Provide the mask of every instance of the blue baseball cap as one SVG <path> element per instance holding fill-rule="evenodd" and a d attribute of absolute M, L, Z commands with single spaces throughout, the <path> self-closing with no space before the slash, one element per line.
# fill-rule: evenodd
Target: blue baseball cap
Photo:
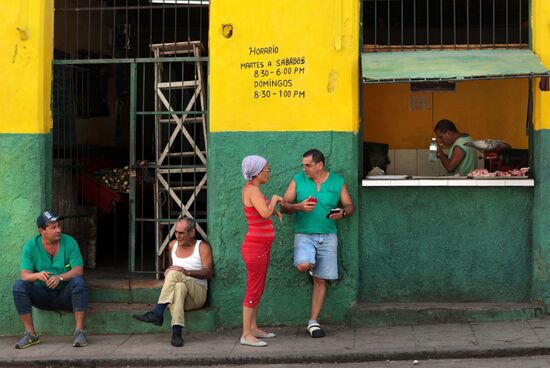
<path fill-rule="evenodd" d="M 45 226 L 47 224 L 53 222 L 58 221 L 63 219 L 63 216 L 59 216 L 50 211 L 45 211 L 39 215 L 36 221 L 38 227 L 41 228 Z"/>

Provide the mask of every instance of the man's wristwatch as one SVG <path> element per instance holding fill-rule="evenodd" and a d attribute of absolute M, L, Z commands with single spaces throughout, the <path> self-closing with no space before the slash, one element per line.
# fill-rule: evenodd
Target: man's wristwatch
<path fill-rule="evenodd" d="M 62 283 L 64 281 L 64 277 L 62 275 L 58 275 L 59 278 Z"/>

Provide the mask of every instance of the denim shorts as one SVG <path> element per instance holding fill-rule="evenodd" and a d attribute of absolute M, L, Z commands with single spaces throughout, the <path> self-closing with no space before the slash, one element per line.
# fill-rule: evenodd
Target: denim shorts
<path fill-rule="evenodd" d="M 336 234 L 295 234 L 294 247 L 294 267 L 301 263 L 309 263 L 315 265 L 312 272 L 315 277 L 327 280 L 334 280 L 338 279 L 338 270 L 337 251 L 338 239 Z"/>

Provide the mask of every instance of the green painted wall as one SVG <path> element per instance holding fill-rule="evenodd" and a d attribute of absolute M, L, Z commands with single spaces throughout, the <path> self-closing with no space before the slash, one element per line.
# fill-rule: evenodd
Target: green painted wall
<path fill-rule="evenodd" d="M 541 301 L 546 305 L 547 311 L 550 304 L 550 208 L 550 159 L 550 130 L 538 130 L 533 132 L 532 169 L 535 176 L 532 237 L 533 241 L 533 266 L 532 299 Z"/>
<path fill-rule="evenodd" d="M 357 205 L 357 135 L 352 133 L 318 132 L 253 132 L 249 133 L 225 132 L 211 134 L 209 143 L 208 180 L 208 200 L 209 240 L 213 248 L 216 275 L 212 283 L 210 305 L 218 311 L 218 324 L 228 328 L 241 326 L 241 307 L 245 289 L 246 276 L 245 269 L 240 253 L 240 247 L 247 229 L 241 202 L 241 190 L 245 182 L 241 172 L 241 161 L 248 154 L 258 154 L 268 159 L 272 170 L 270 183 L 262 188 L 267 197 L 275 193 L 282 195 L 293 175 L 301 169 L 302 153 L 311 148 L 318 148 L 324 152 L 330 169 L 344 176 L 353 199 Z M 311 284 L 308 274 L 299 274 L 292 266 L 294 215 L 284 217 L 283 226 L 276 225 L 276 239 L 273 244 L 266 286 L 259 313 L 259 323 L 272 325 L 293 324 L 304 324 L 309 317 Z M 329 286 L 325 307 L 321 316 L 321 322 L 342 322 L 349 307 L 356 297 L 357 273 L 358 216 L 344 220 L 339 226 L 340 241 L 339 245 L 340 279 Z"/>
<path fill-rule="evenodd" d="M 45 193 L 51 193 L 51 134 L 0 134 L 0 225 L 0 236 L 3 246 L 0 256 L 0 279 L 5 280 L 0 286 L 0 316 L 0 331 L 4 334 L 21 332 L 22 328 L 13 304 L 11 291 L 13 282 L 19 277 L 19 265 L 21 250 L 25 241 L 34 235 L 37 231 L 35 223 L 36 217 L 50 202 Z"/>
<path fill-rule="evenodd" d="M 531 214 L 533 203 L 533 188 L 526 187 L 506 188 L 461 188 L 439 187 L 409 188 L 362 188 L 359 253 L 360 298 L 372 302 L 394 301 L 399 302 L 419 302 L 424 301 L 441 302 L 474 301 L 500 302 L 527 301 L 530 295 L 531 273 Z"/>

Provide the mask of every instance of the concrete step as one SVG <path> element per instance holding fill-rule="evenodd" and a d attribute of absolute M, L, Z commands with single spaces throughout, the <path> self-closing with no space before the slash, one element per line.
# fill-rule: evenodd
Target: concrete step
<path fill-rule="evenodd" d="M 156 326 L 152 324 L 140 322 L 132 318 L 132 314 L 142 314 L 152 309 L 155 304 L 148 304 L 136 303 L 132 304 L 124 303 L 90 303 L 88 312 L 86 316 L 86 330 L 91 334 L 118 334 L 141 333 L 155 333 L 170 332 L 170 323 L 171 319 L 169 311 L 165 313 L 163 326 Z M 40 310 L 33 308 L 33 316 L 35 327 L 40 334 L 53 335 L 71 335 L 74 331 L 74 315 L 70 312 L 57 312 Z M 185 312 L 186 322 L 186 331 L 214 331 L 216 327 L 215 322 L 215 312 L 209 308 Z"/>
<path fill-rule="evenodd" d="M 89 289 L 89 299 L 91 303 L 140 303 L 151 304 L 157 301 L 163 284 L 163 280 L 149 279 L 128 279 L 106 278 L 86 278 Z"/>
<path fill-rule="evenodd" d="M 408 303 L 377 303 L 359 302 L 349 311 L 346 317 L 346 323 L 352 326 L 387 326 L 410 325 L 445 323 L 476 322 L 504 321 L 509 320 L 526 320 L 542 316 L 544 312 L 543 306 L 532 303 Z"/>

